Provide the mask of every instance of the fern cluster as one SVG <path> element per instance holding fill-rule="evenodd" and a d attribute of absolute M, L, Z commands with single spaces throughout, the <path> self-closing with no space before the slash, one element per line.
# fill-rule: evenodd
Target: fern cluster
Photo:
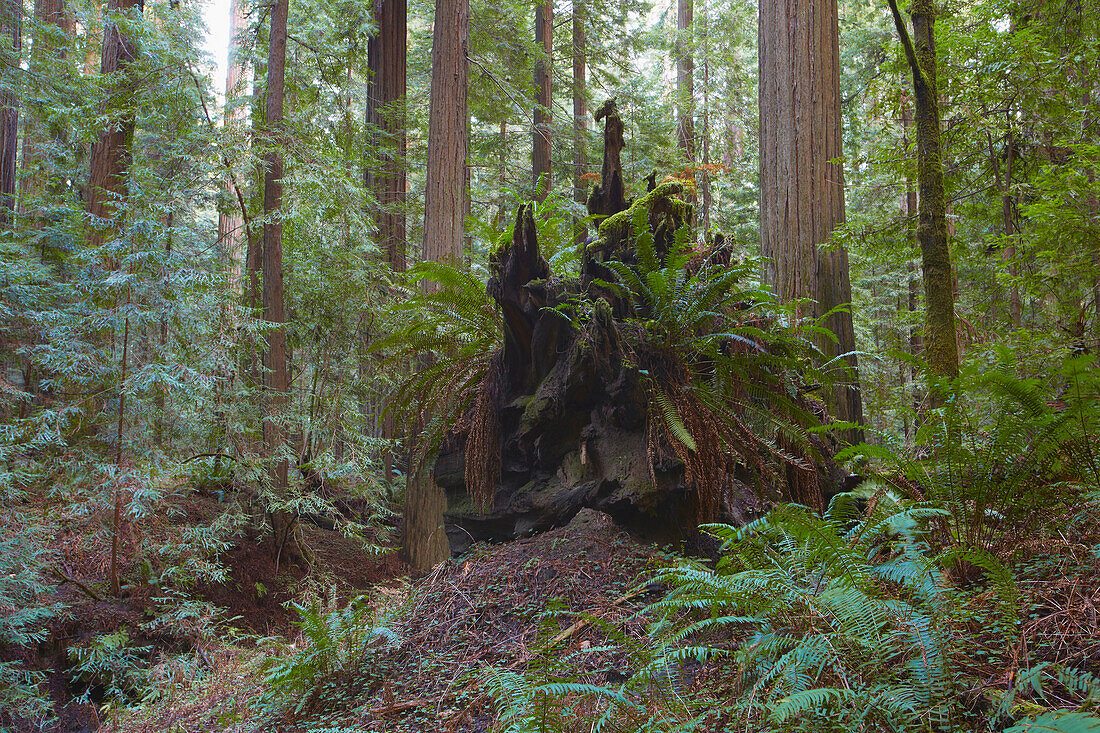
<path fill-rule="evenodd" d="M 687 478 L 696 488 L 700 521 L 714 520 L 727 510 L 727 498 L 738 485 L 739 466 L 748 466 L 765 485 L 749 487 L 761 494 L 764 488 L 788 492 L 787 498 L 819 506 L 822 501 L 813 460 L 819 457 L 807 431 L 819 425 L 820 414 L 803 394 L 801 378 L 808 366 L 808 342 L 764 313 L 773 300 L 767 292 L 751 285 L 752 265 L 720 264 L 705 258 L 701 263 L 689 243 L 690 229 L 684 225 L 674 231 L 665 256 L 659 255 L 649 209 L 637 204 L 622 214 L 632 217 L 633 262 L 611 261 L 604 263 L 615 279 L 596 283 L 614 293 L 629 315 L 620 328 L 625 351 L 642 377 L 649 395 L 650 453 L 655 457 L 667 444 L 686 468 Z"/>
<path fill-rule="evenodd" d="M 292 604 L 300 619 L 296 623 L 301 630 L 301 646 L 281 655 L 268 657 L 263 663 L 265 692 L 262 703 L 273 712 L 289 711 L 298 714 L 312 711 L 321 704 L 337 704 L 342 698 L 341 690 L 349 686 L 365 685 L 374 673 L 369 664 L 373 654 L 397 643 L 396 633 L 387 627 L 374 622 L 369 597 L 359 596 L 341 608 L 333 597 L 326 606 L 316 597 L 310 604 Z"/>
<path fill-rule="evenodd" d="M 1008 692 L 989 692 L 984 703 L 969 695 L 975 684 L 959 661 L 973 652 L 963 619 L 1004 632 L 1006 648 L 1013 640 L 1017 595 L 1011 574 L 987 553 L 952 549 L 937 554 L 930 543 L 931 533 L 947 512 L 930 503 L 895 503 L 881 496 L 866 517 L 855 494 L 840 494 L 822 516 L 800 505 L 783 505 L 746 526 L 710 525 L 705 529 L 724 542 L 716 567 L 686 559 L 657 577 L 670 591 L 642 613 L 653 619 L 648 648 L 618 640 L 633 663 L 627 679 L 617 686 L 594 684 L 562 669 L 565 658 L 553 647 L 543 653 L 549 660 L 526 675 L 495 669 L 485 676 L 486 688 L 498 703 L 500 732 L 517 733 L 586 729 L 609 731 L 689 731 L 696 730 L 952 732 L 1001 729 L 1015 723 L 1014 731 L 1095 731 L 1100 720 L 1086 713 L 1100 700 L 1100 687 L 1093 676 L 1049 664 L 1021 670 Z M 965 595 L 952 586 L 946 569 L 963 558 L 986 569 L 997 603 L 989 610 L 969 606 Z M 1084 702 L 1083 711 L 1065 710 L 1055 690 Z M 705 672 L 705 685 L 691 684 L 692 672 Z"/>
<path fill-rule="evenodd" d="M 476 272 L 466 272 L 446 264 L 424 261 L 412 268 L 404 281 L 395 286 L 402 297 L 394 299 L 385 316 L 393 330 L 371 345 L 371 350 L 385 355 L 390 364 L 407 372 L 389 397 L 388 410 L 393 415 L 402 434 L 413 438 L 423 433 L 423 439 L 413 442 L 419 452 L 413 459 L 418 463 L 437 450 L 446 432 L 472 402 L 478 402 L 485 414 L 488 396 L 484 390 L 494 382 L 486 379 L 503 340 L 503 324 L 497 305 L 487 295 L 484 282 Z M 475 486 L 488 483 L 483 477 Z"/>
<path fill-rule="evenodd" d="M 941 502 L 950 511 L 940 540 L 965 548 L 999 551 L 1015 546 L 1015 541 L 1032 533 L 1041 518 L 1079 509 L 1100 487 L 1100 379 L 1096 374 L 1094 355 L 1072 357 L 1059 367 L 1054 387 L 1037 379 L 1024 379 L 1015 375 L 1015 360 L 1011 352 L 1000 351 L 995 362 L 966 364 L 957 379 L 942 382 L 938 387 L 947 397 L 945 408 L 929 411 L 916 434 L 917 450 L 865 444 L 853 447 L 837 457 L 841 459 L 862 456 L 874 459 L 868 472 L 902 496 L 922 495 Z"/>
<path fill-rule="evenodd" d="M 741 529 L 715 524 L 707 529 L 726 543 L 723 555 L 715 571 L 687 562 L 662 576 L 673 587 L 669 596 L 652 608 L 662 617 L 658 631 L 674 660 L 690 655 L 722 659 L 721 665 L 731 670 L 729 713 L 733 718 L 761 722 L 776 730 L 838 731 L 880 727 L 887 730 L 926 730 L 952 723 L 953 713 L 946 705 L 953 682 L 948 653 L 948 592 L 938 566 L 928 557 L 919 526 L 941 512 L 927 505 L 915 505 L 896 512 L 879 511 L 868 519 L 860 520 L 851 495 L 839 495 L 822 517 L 796 505 L 785 505 Z M 684 613 L 694 619 L 688 624 L 677 621 Z"/>

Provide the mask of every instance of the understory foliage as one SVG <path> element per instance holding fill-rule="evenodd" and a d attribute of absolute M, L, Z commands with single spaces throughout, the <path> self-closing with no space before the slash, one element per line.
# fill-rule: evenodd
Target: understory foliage
<path fill-rule="evenodd" d="M 791 500 L 819 505 L 821 500 L 814 462 L 820 458 L 806 431 L 819 426 L 822 414 L 802 392 L 811 367 L 809 336 L 818 329 L 812 324 L 801 324 L 797 331 L 781 324 L 771 294 L 752 284 L 757 262 L 731 263 L 720 239 L 702 259 L 690 244 L 691 228 L 685 225 L 677 229 L 664 257 L 658 254 L 648 208 L 637 204 L 625 213 L 632 218 L 634 262 L 608 261 L 614 281 L 596 281 L 620 297 L 630 312 L 619 328 L 625 354 L 644 381 L 649 399 L 649 449 L 652 461 L 670 445 L 697 491 L 699 520 L 715 519 L 726 509 L 723 499 L 745 474 L 739 466 L 752 467 L 761 483 L 751 489 L 778 488 Z"/>
<path fill-rule="evenodd" d="M 261 702 L 265 708 L 274 713 L 289 711 L 294 713 L 313 712 L 320 707 L 346 707 L 354 695 L 376 678 L 377 670 L 372 669 L 372 654 L 397 643 L 397 635 L 389 627 L 376 623 L 369 596 L 358 596 L 341 608 L 334 597 L 323 599 L 315 596 L 309 603 L 293 603 L 292 608 L 300 617 L 296 624 L 301 630 L 300 647 L 287 649 L 273 639 L 267 641 L 276 645 L 282 653 L 267 658 L 261 666 L 265 691 Z"/>
<path fill-rule="evenodd" d="M 384 315 L 390 332 L 370 345 L 373 352 L 382 354 L 390 366 L 402 375 L 388 398 L 386 410 L 415 448 L 411 470 L 415 470 L 438 449 L 445 435 L 472 402 L 483 427 L 493 402 L 492 392 L 504 332 L 499 310 L 487 293 L 479 270 L 464 271 L 444 263 L 425 262 L 418 264 L 394 285 L 394 296 Z M 469 462 L 467 471 L 483 470 L 483 475 L 469 475 L 467 484 L 482 503 L 496 477 L 486 465 Z M 486 453 L 499 459 L 499 449 Z"/>
<path fill-rule="evenodd" d="M 651 620 L 651 648 L 628 647 L 634 666 L 627 681 L 615 687 L 578 680 L 565 674 L 521 676 L 491 669 L 484 679 L 500 707 L 503 731 L 575 730 L 580 724 L 607 731 L 678 731 L 744 729 L 776 731 L 935 731 L 1012 730 L 1090 731 L 1100 729 L 1100 719 L 1087 714 L 1100 700 L 1100 681 L 1090 675 L 1044 663 L 1018 671 L 1015 685 L 985 701 L 973 696 L 974 681 L 965 675 L 965 660 L 976 650 L 963 622 L 993 628 L 1007 650 L 1014 642 L 1018 625 L 1017 590 L 1011 573 L 986 553 L 933 550 L 932 530 L 948 512 L 931 503 L 895 503 L 880 495 L 865 517 L 856 494 L 836 496 L 823 516 L 790 503 L 743 527 L 710 524 L 705 528 L 724 543 L 715 567 L 686 559 L 655 578 L 669 587 L 669 594 L 643 611 Z M 974 603 L 977 595 L 955 588 L 947 571 L 964 556 L 986 568 L 994 602 L 986 606 Z M 558 715 L 538 717 L 549 697 L 556 700 Z M 1063 709 L 1068 699 L 1081 706 L 1081 712 Z"/>
<path fill-rule="evenodd" d="M 1068 513 L 1071 517 L 1100 492 L 1100 378 L 1097 374 L 1095 356 L 1087 354 L 1066 358 L 1048 381 L 1017 377 L 1017 359 L 1005 348 L 988 361 L 975 361 L 965 364 L 958 378 L 938 385 L 947 397 L 945 408 L 927 412 L 915 435 L 916 451 L 906 450 L 903 446 L 861 445 L 848 449 L 837 458 L 868 457 L 875 460 L 867 467 L 877 483 L 902 497 L 921 496 L 938 501 L 948 510 L 940 539 L 958 547 L 1005 552 L 1034 532 L 1037 522 L 1043 526 Z"/>

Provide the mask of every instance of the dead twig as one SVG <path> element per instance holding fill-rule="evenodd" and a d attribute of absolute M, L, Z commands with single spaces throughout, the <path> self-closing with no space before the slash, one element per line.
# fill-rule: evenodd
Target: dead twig
<path fill-rule="evenodd" d="M 64 583 L 65 582 L 71 583 L 95 601 L 103 601 L 103 598 L 87 585 L 80 581 L 66 574 L 55 568 L 50 571 L 54 576 Z"/>

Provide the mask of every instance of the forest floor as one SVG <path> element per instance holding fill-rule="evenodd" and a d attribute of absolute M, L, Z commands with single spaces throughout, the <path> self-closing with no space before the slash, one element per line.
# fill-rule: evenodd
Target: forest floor
<path fill-rule="evenodd" d="M 527 673 L 539 667 L 543 677 L 613 685 L 633 673 L 626 649 L 646 646 L 646 619 L 638 612 L 664 594 L 652 578 L 672 561 L 672 554 L 633 539 L 603 514 L 585 509 L 566 527 L 501 545 L 478 545 L 423 578 L 411 579 L 392 548 L 368 553 L 360 541 L 309 523 L 302 527 L 314 563 L 276 561 L 271 545 L 251 529 L 242 531 L 219 559 L 227 571 L 222 582 L 206 582 L 190 588 L 190 599 L 168 612 L 157 598 L 165 590 L 141 579 L 160 568 L 143 566 L 135 558 L 153 556 L 182 531 L 210 525 L 227 510 L 217 495 L 181 489 L 168 512 L 122 534 L 123 594 L 115 600 L 105 591 L 111 548 L 100 517 L 71 522 L 52 542 L 60 557 L 58 598 L 70 608 L 27 662 L 49 672 L 50 691 L 61 713 L 52 729 L 60 733 L 84 731 L 278 731 L 347 730 L 400 732 L 487 733 L 496 719 L 496 709 L 485 689 L 485 671 Z M 1016 657 L 1009 666 L 988 663 L 979 657 L 959 661 L 984 690 L 1010 687 L 1015 669 L 1047 660 L 1100 675 L 1100 554 L 1093 545 L 1100 537 L 1100 527 L 1087 538 L 1047 536 L 1016 548 L 1022 622 Z M 305 691 L 278 699 L 264 679 L 272 663 L 308 649 L 293 602 L 324 597 L 333 609 L 362 594 L 369 598 L 369 625 L 389 630 L 361 661 Z M 124 706 L 77 702 L 69 649 L 87 644 L 126 629 L 126 645 L 138 649 L 154 697 Z M 986 628 L 964 629 L 987 640 L 991 659 L 1004 639 Z M 706 684 L 707 668 L 688 668 L 690 684 Z"/>
<path fill-rule="evenodd" d="M 598 683 L 615 682 L 630 672 L 622 652 L 600 650 L 610 634 L 642 642 L 646 625 L 636 614 L 661 594 L 659 587 L 645 582 L 671 560 L 658 548 L 635 540 L 599 511 L 583 510 L 568 526 L 501 545 L 479 545 L 414 581 L 392 548 L 369 553 L 358 539 L 303 522 L 304 541 L 314 562 L 277 562 L 270 543 L 249 527 L 217 558 L 227 572 L 222 582 L 204 582 L 189 589 L 194 601 L 167 615 L 158 598 L 165 590 L 140 579 L 160 569 L 139 563 L 183 530 L 212 525 L 227 508 L 218 495 L 181 490 L 163 515 L 124 529 L 120 556 L 124 582 L 121 597 L 113 600 L 106 591 L 111 549 L 102 516 L 69 523 L 51 543 L 60 558 L 58 597 L 69 609 L 53 626 L 50 639 L 25 660 L 47 673 L 59 717 L 51 729 L 60 733 L 91 731 L 245 731 L 258 729 L 300 731 L 337 726 L 367 731 L 487 731 L 496 716 L 479 678 L 488 667 L 522 673 L 545 661 L 548 646 L 585 653 L 569 662 L 569 674 Z M 378 648 L 348 680 L 334 680 L 292 713 L 264 702 L 264 661 L 292 654 L 306 644 L 293 603 L 323 597 L 337 608 L 360 594 L 370 597 L 370 623 L 393 631 L 395 642 Z M 69 649 L 83 647 L 122 629 L 126 646 L 138 649 L 158 697 L 133 705 L 110 705 L 93 689 L 92 702 L 78 702 Z"/>

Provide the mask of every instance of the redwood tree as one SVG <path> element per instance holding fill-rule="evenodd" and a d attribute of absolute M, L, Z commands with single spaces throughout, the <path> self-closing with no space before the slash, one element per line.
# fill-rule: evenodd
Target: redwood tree
<path fill-rule="evenodd" d="M 852 300 L 847 254 L 841 246 L 819 247 L 829 242 L 834 228 L 845 221 L 842 165 L 836 162 L 842 155 L 837 0 L 761 0 L 759 31 L 761 217 L 761 251 L 766 259 L 765 278 L 782 302 L 806 299 L 798 315 L 816 317 Z M 862 405 L 854 356 L 846 357 L 850 370 L 843 389 L 831 390 L 827 397 L 832 414 L 839 419 L 862 422 Z M 819 339 L 819 346 L 827 358 L 855 351 L 851 313 L 837 311 L 825 323 L 838 339 Z"/>
<path fill-rule="evenodd" d="M 379 241 L 387 261 L 396 272 L 406 268 L 406 221 L 404 206 L 407 177 L 404 162 L 406 135 L 406 118 L 404 110 L 407 82 L 407 0 L 382 0 L 375 5 L 379 33 L 368 40 L 368 64 L 370 71 L 367 120 L 379 134 L 376 147 L 381 156 L 379 168 L 367 170 L 366 181 L 380 204 L 376 219 Z"/>
<path fill-rule="evenodd" d="M 125 179 L 131 156 L 131 147 L 135 122 L 133 111 L 126 109 L 116 124 L 108 124 L 92 147 L 90 153 L 89 181 L 86 209 L 93 218 L 91 241 L 94 245 L 102 240 L 104 227 L 115 223 L 115 200 L 125 194 Z M 101 59 L 101 72 L 105 75 L 118 75 L 134 60 L 135 52 L 132 40 L 123 35 L 117 24 L 111 19 L 105 27 Z M 144 0 L 109 0 L 108 10 L 113 13 L 124 12 L 135 8 L 143 12 Z M 132 82 L 124 81 L 110 85 L 111 95 L 124 103 L 132 92 Z"/>
<path fill-rule="evenodd" d="M 538 0 L 535 9 L 535 41 L 541 52 L 535 64 L 534 75 L 534 84 L 536 91 L 532 137 L 532 173 L 536 188 L 535 196 L 540 202 L 545 199 L 552 187 L 551 161 L 552 143 L 550 124 L 551 120 L 552 90 L 551 64 L 553 28 L 553 7 L 552 0 Z"/>
<path fill-rule="evenodd" d="M 434 22 L 423 250 L 424 259 L 457 265 L 462 258 L 466 191 L 465 178 L 467 151 L 467 59 L 469 19 L 469 0 L 437 0 Z M 426 572 L 449 555 L 449 547 L 443 520 L 446 500 L 442 491 L 424 470 L 410 470 L 404 507 L 403 542 L 405 556 L 414 572 Z"/>
<path fill-rule="evenodd" d="M 14 89 L 6 83 L 0 93 L 0 224 L 7 222 L 12 217 L 15 207 L 17 142 L 19 122 L 19 101 Z M 9 68 L 17 69 L 21 48 L 21 27 L 22 5 L 21 0 L 0 0 L 0 42 L 7 46 L 0 58 L 10 57 L 12 62 Z"/>
<path fill-rule="evenodd" d="M 286 444 L 286 430 L 280 418 L 287 399 L 289 380 L 287 361 L 283 272 L 283 229 L 281 215 L 284 167 L 282 148 L 277 142 L 284 118 L 284 86 L 289 0 L 276 0 L 271 14 L 265 109 L 265 131 L 269 139 L 264 157 L 263 232 L 262 316 L 268 327 L 264 365 L 267 373 L 265 418 L 263 423 L 264 445 L 268 456 L 276 458 L 271 475 L 276 496 L 284 495 L 288 487 L 288 460 L 278 455 Z M 298 548 L 294 537 L 296 524 L 288 513 L 276 510 L 271 516 L 278 552 L 287 547 Z"/>

